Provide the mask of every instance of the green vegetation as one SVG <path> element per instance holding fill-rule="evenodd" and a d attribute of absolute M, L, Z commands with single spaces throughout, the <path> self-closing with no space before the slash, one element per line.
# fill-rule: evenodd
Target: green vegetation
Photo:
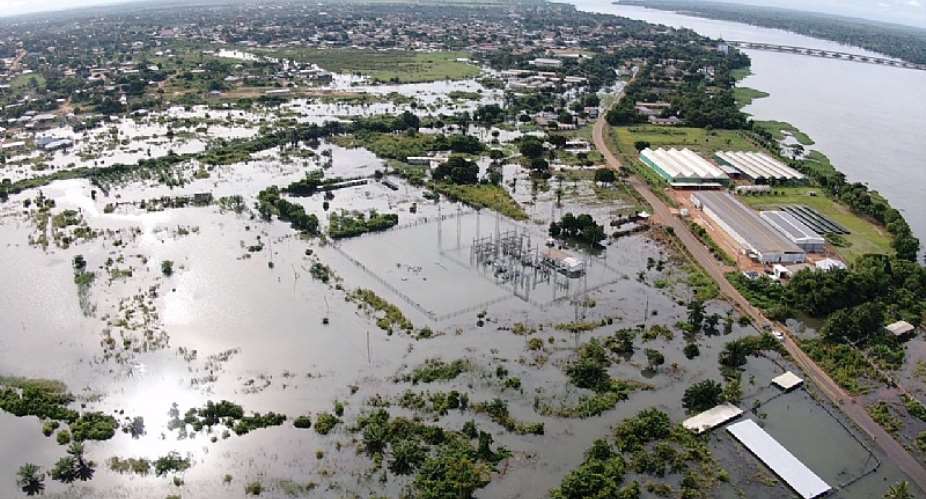
<path fill-rule="evenodd" d="M 398 224 L 398 215 L 386 213 L 382 214 L 378 213 L 374 210 L 371 210 L 368 215 L 356 211 L 352 212 L 343 211 L 339 214 L 333 212 L 329 217 L 329 224 L 328 233 L 334 239 L 339 239 L 358 236 L 365 233 L 383 231 L 388 229 Z"/>
<path fill-rule="evenodd" d="M 272 186 L 258 193 L 257 210 L 261 215 L 264 220 L 270 221 L 273 215 L 277 216 L 279 220 L 289 222 L 294 229 L 309 235 L 315 235 L 318 231 L 318 220 L 315 214 L 306 214 L 304 207 L 298 204 L 292 203 L 284 199 L 280 195 L 280 189 L 276 186 Z"/>
<path fill-rule="evenodd" d="M 471 498 L 475 491 L 489 483 L 491 473 L 499 462 L 511 454 L 502 447 L 492 451 L 493 438 L 489 433 L 478 431 L 474 424 L 466 424 L 464 432 L 448 431 L 436 426 L 430 426 L 401 417 L 392 417 L 385 409 L 378 409 L 373 412 L 360 417 L 351 431 L 361 434 L 362 450 L 372 458 L 378 468 L 385 460 L 389 471 L 397 475 L 414 475 L 411 486 L 415 497 L 434 499 L 450 497 L 459 498 Z M 477 445 L 473 446 L 470 439 L 477 439 Z"/>
<path fill-rule="evenodd" d="M 295 418 L 293 423 L 294 427 L 301 429 L 307 429 L 311 428 L 312 422 L 311 417 L 306 415 L 302 415 Z"/>
<path fill-rule="evenodd" d="M 154 463 L 155 474 L 159 477 L 169 473 L 178 473 L 187 470 L 191 465 L 190 459 L 182 457 L 179 453 L 172 451 L 166 455 L 158 458 Z"/>
<path fill-rule="evenodd" d="M 517 433 L 522 435 L 527 434 L 544 435 L 544 425 L 542 422 L 530 423 L 523 422 L 516 419 L 510 415 L 507 402 L 497 398 L 489 402 L 478 403 L 473 405 L 473 410 L 478 413 L 485 413 L 489 415 L 490 419 L 500 425 L 508 431 Z"/>
<path fill-rule="evenodd" d="M 519 204 L 515 201 L 504 187 L 492 184 L 458 185 L 448 183 L 438 182 L 433 185 L 434 189 L 452 200 L 461 202 L 477 209 L 487 208 L 498 212 L 514 220 L 522 221 L 528 219 L 528 215 Z"/>
<path fill-rule="evenodd" d="M 315 431 L 321 435 L 327 435 L 335 426 L 341 422 L 339 418 L 327 412 L 320 412 L 316 418 Z"/>
<path fill-rule="evenodd" d="M 285 415 L 269 412 L 263 414 L 257 413 L 247 416 L 241 406 L 225 400 L 215 403 L 210 400 L 201 408 L 191 408 L 185 414 L 183 420 L 171 426 L 190 425 L 194 431 L 200 431 L 204 428 L 209 428 L 220 424 L 230 429 L 237 435 L 243 435 L 257 429 L 282 425 L 287 419 Z"/>
<path fill-rule="evenodd" d="M 714 257 L 721 262 L 727 265 L 734 265 L 735 261 L 714 241 L 706 230 L 700 225 L 692 221 L 689 221 L 689 226 L 692 232 L 709 250 Z"/>
<path fill-rule="evenodd" d="M 81 415 L 77 420 L 70 424 L 70 430 L 74 441 L 79 442 L 87 440 L 107 440 L 113 437 L 116 429 L 120 426 L 114 417 L 98 412 L 89 412 Z"/>
<path fill-rule="evenodd" d="M 45 475 L 37 465 L 31 463 L 27 463 L 19 467 L 16 476 L 16 484 L 26 495 L 31 496 L 44 493 L 45 484 L 44 486 Z"/>
<path fill-rule="evenodd" d="M 723 388 L 721 384 L 713 380 L 708 379 L 704 381 L 691 385 L 685 390 L 683 398 L 683 406 L 689 414 L 696 414 L 712 408 L 723 401 Z"/>
<path fill-rule="evenodd" d="M 866 409 L 873 419 L 888 432 L 895 435 L 898 434 L 903 427 L 903 423 L 897 416 L 892 407 L 886 401 L 878 401 L 877 403 L 867 406 Z"/>
<path fill-rule="evenodd" d="M 64 384 L 57 381 L 38 379 L 31 379 L 12 377 L 0 377 L 0 409 L 18 417 L 31 416 L 36 416 L 40 418 L 71 423 L 77 420 L 79 416 L 77 412 L 66 407 L 74 400 L 72 395 L 68 393 Z"/>
<path fill-rule="evenodd" d="M 631 392 L 649 388 L 637 382 L 612 379 L 608 373 L 608 368 L 612 363 L 609 350 L 619 353 L 632 353 L 632 335 L 628 338 L 619 332 L 614 337 L 609 339 L 603 344 L 597 338 L 593 338 L 579 348 L 577 357 L 567 364 L 565 372 L 572 385 L 589 390 L 594 393 L 581 395 L 573 405 L 563 405 L 559 407 L 553 407 L 547 404 L 541 407 L 540 413 L 544 415 L 554 415 L 560 417 L 574 417 L 585 418 L 599 415 L 613 408 L 620 402 L 628 399 Z"/>
<path fill-rule="evenodd" d="M 396 83 L 412 83 L 442 80 L 458 80 L 478 76 L 480 69 L 475 65 L 456 61 L 457 58 L 467 58 L 468 54 L 461 52 L 420 52 L 397 50 L 385 51 L 345 48 L 317 49 L 308 48 L 265 51 L 268 55 L 316 64 L 323 68 L 333 72 L 362 74 L 376 81 Z"/>
<path fill-rule="evenodd" d="M 148 475 L 151 471 L 153 465 L 150 460 L 143 458 L 129 458 L 123 459 L 116 456 L 109 459 L 108 462 L 110 469 L 119 473 L 133 473 L 142 476 Z"/>
<path fill-rule="evenodd" d="M 680 475 L 680 498 L 709 498 L 711 490 L 725 475 L 713 459 L 705 441 L 678 425 L 672 425 L 668 415 L 656 409 L 647 409 L 624 421 L 615 428 L 613 445 L 604 440 L 597 440 L 587 452 L 584 462 L 565 477 L 559 487 L 551 491 L 550 495 L 555 499 L 583 499 L 628 498 L 641 496 L 638 482 L 623 484 L 626 472 L 661 478 L 671 475 Z M 668 483 L 652 483 L 647 487 L 658 491 L 669 487 Z"/>
<path fill-rule="evenodd" d="M 406 390 L 398 400 L 398 405 L 403 408 L 411 410 L 426 412 L 440 416 L 446 415 L 449 411 L 458 409 L 462 411 L 466 410 L 469 406 L 469 398 L 468 394 L 452 390 L 448 392 L 415 392 L 411 390 Z"/>
<path fill-rule="evenodd" d="M 755 151 L 761 149 L 750 141 L 739 131 L 714 129 L 679 127 L 663 127 L 650 125 L 614 127 L 613 132 L 616 136 L 616 143 L 619 150 L 626 159 L 638 161 L 638 152 L 634 144 L 641 141 L 647 142 L 651 148 L 685 147 L 709 157 L 718 151 L 732 150 L 743 151 Z"/>
<path fill-rule="evenodd" d="M 446 362 L 440 359 L 428 359 L 424 363 L 417 367 L 409 374 L 404 375 L 401 379 L 404 382 L 410 382 L 414 384 L 423 383 L 430 383 L 438 381 L 448 381 L 454 379 L 461 374 L 469 370 L 471 366 L 468 360 L 462 359 L 457 359 L 450 362 Z"/>
<path fill-rule="evenodd" d="M 410 320 L 406 318 L 399 308 L 381 298 L 371 290 L 367 289 L 358 289 L 349 295 L 352 298 L 358 300 L 361 304 L 369 307 L 375 312 L 384 314 L 377 319 L 377 326 L 391 335 L 396 327 L 406 332 L 411 332 L 414 328 Z"/>
<path fill-rule="evenodd" d="M 742 108 L 751 104 L 754 100 L 768 97 L 770 94 L 766 92 L 747 87 L 738 87 L 733 88 L 733 94 L 737 107 Z"/>
<path fill-rule="evenodd" d="M 820 188 L 800 187 L 776 187 L 771 194 L 739 196 L 737 198 L 756 210 L 773 209 L 781 206 L 794 204 L 808 206 L 848 229 L 850 234 L 841 236 L 845 242 L 843 246 L 836 248 L 837 252 L 848 261 L 853 261 L 866 254 L 873 253 L 888 255 L 893 253 L 890 234 L 882 227 L 865 218 L 853 213 L 846 207 L 824 194 Z"/>
<path fill-rule="evenodd" d="M 779 121 L 768 120 L 766 121 L 754 121 L 754 127 L 768 132 L 776 141 L 783 141 L 789 136 L 793 137 L 797 142 L 803 146 L 810 146 L 816 143 L 805 133 L 790 123 Z"/>
<path fill-rule="evenodd" d="M 549 230 L 550 237 L 560 238 L 578 241 L 592 245 L 598 245 L 607 237 L 604 232 L 604 227 L 596 223 L 590 215 L 586 214 L 581 214 L 576 216 L 571 213 L 565 213 L 559 222 L 551 222 Z"/>
<path fill-rule="evenodd" d="M 858 395 L 866 393 L 873 388 L 872 381 L 878 379 L 878 375 L 857 349 L 845 344 L 834 344 L 821 339 L 807 339 L 800 342 L 801 348 L 841 386 L 851 394 Z"/>

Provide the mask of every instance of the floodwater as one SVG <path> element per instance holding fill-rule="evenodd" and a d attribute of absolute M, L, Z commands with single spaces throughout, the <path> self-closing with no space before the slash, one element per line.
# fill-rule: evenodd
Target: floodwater
<path fill-rule="evenodd" d="M 752 60 L 752 74 L 740 84 L 770 93 L 770 97 L 755 100 L 745 110 L 757 119 L 787 121 L 806 133 L 817 143 L 812 148 L 820 150 L 852 181 L 862 182 L 885 196 L 895 208 L 901 210 L 916 235 L 926 242 L 926 211 L 923 204 L 926 181 L 926 143 L 922 123 L 926 115 L 926 71 L 905 69 L 764 51 L 745 50 Z M 675 27 L 686 27 L 708 37 L 797 46 L 866 55 L 880 55 L 858 48 L 778 30 L 682 15 L 671 12 L 612 4 L 609 0 L 571 0 L 580 9 L 614 14 Z"/>
<path fill-rule="evenodd" d="M 293 483 L 319 485 L 300 494 L 314 497 L 400 495 L 411 479 L 391 476 L 383 483 L 347 428 L 377 395 L 393 400 L 412 386 L 394 379 L 430 358 L 469 359 L 473 368 L 452 381 L 413 388 L 418 391 L 461 390 L 474 402 L 505 398 L 515 418 L 545 424 L 544 436 L 511 434 L 482 414 L 455 413 L 439 418 L 439 425 L 456 430 L 470 418 L 513 453 L 478 497 L 543 497 L 577 464 L 595 439 L 605 437 L 615 422 L 653 406 L 682 421 L 681 395 L 690 383 L 720 378 L 717 357 L 727 340 L 756 333 L 751 327 L 734 326 L 732 335 L 699 338 L 701 356 L 689 361 L 682 352 L 686 342 L 676 324 L 685 319 L 692 292 L 676 256 L 645 232 L 615 240 L 593 254 L 577 247 L 563 249 L 583 261 L 590 271 L 580 278 L 540 272 L 536 266 L 474 258 L 478 238 L 507 233 L 532 241 L 523 247 L 542 254 L 550 221 L 566 212 L 589 212 L 602 224 L 634 208 L 632 200 L 599 201 L 589 180 L 569 181 L 560 207 L 552 189 L 534 189 L 520 166 L 504 164 L 505 183 L 530 216 L 522 223 L 443 200 L 437 205 L 419 188 L 393 177 L 397 190 L 373 179 L 363 185 L 335 191 L 326 211 L 322 195 L 289 199 L 318 215 L 323 230 L 333 212 L 370 209 L 399 214 L 399 228 L 334 243 L 298 237 L 284 221 L 263 222 L 251 209 L 261 189 L 298 180 L 309 170 L 324 166 L 329 177 L 371 177 L 384 163 L 369 152 L 322 142 L 312 156 L 295 159 L 274 148 L 244 163 L 209 168 L 207 179 L 191 176 L 203 166 L 194 161 L 177 166 L 178 174 L 191 179 L 179 186 L 132 182 L 92 198 L 93 187 L 85 180 L 58 181 L 40 190 L 55 203 L 54 214 L 72 208 L 96 235 L 65 244 L 53 236 L 45 248 L 32 243 L 59 229 L 42 230 L 23 202 L 38 197 L 38 190 L 22 191 L 0 207 L 0 236 L 5 262 L 0 272 L 0 346 L 0 374 L 64 380 L 84 410 L 100 410 L 120 419 L 143 417 L 146 433 L 136 438 L 120 432 L 110 441 L 87 443 L 87 455 L 99 464 L 93 481 L 66 485 L 46 480 L 48 497 L 159 498 L 178 493 L 185 498 L 243 497 L 244 484 L 257 480 L 265 486 L 264 497 L 287 497 Z M 198 107 L 129 120 L 77 137 L 77 146 L 109 151 L 87 160 L 60 151 L 53 158 L 63 169 L 86 162 L 126 160 L 143 151 L 163 152 L 168 120 L 193 120 L 179 140 L 198 144 L 224 135 L 245 137 L 276 118 L 269 111 L 214 110 Z M 650 386 L 597 418 L 577 419 L 543 415 L 534 407 L 572 407 L 585 392 L 569 384 L 562 370 L 583 341 L 639 326 L 663 325 L 674 331 L 671 337 L 636 342 L 636 352 L 613 365 L 610 375 Z M 285 424 L 240 436 L 169 429 L 173 404 L 179 412 L 225 398 L 251 411 L 274 411 L 291 417 L 332 410 L 335 399 L 345 403 L 344 423 L 327 436 Z M 0 457 L 0 497 L 16 497 L 14 469 L 26 461 L 48 469 L 64 452 L 53 439 L 44 437 L 36 417 L 18 418 L 0 413 L 0 439 L 10 451 Z M 730 470 L 731 481 L 716 490 L 719 497 L 782 497 L 785 487 L 756 482 L 760 464 L 736 458 L 742 450 L 719 430 L 709 438 L 717 460 Z M 399 307 L 417 329 L 431 328 L 434 337 L 421 340 L 402 332 L 388 334 L 347 293 L 366 287 Z M 119 475 L 105 464 L 111 457 L 156 459 L 173 450 L 191 458 L 193 464 L 177 486 L 169 477 Z M 774 413 L 783 433 L 812 416 L 835 443 L 820 449 L 852 449 L 839 423 L 810 398 L 788 395 L 786 411 Z M 150 199 L 199 193 L 242 196 L 247 207 L 239 214 L 214 205 L 147 211 L 140 204 Z M 744 407 L 769 395 L 768 381 L 788 366 L 782 359 L 751 359 L 744 376 Z M 297 100 L 282 112 L 305 120 L 369 114 L 372 109 Z M 473 82 L 389 87 L 435 112 L 453 89 L 472 88 Z M 869 497 L 898 472 L 888 465 L 840 493 L 844 497 Z M 96 277 L 82 299 L 73 278 L 72 259 L 81 254 Z M 645 347 L 664 353 L 666 364 L 654 373 L 646 369 Z M 584 321 L 604 325 L 578 335 L 558 329 L 556 325 Z M 495 373 L 502 366 L 521 380 L 522 389 L 505 388 Z M 514 332 L 520 322 L 544 343 L 540 352 L 527 349 L 528 337 Z M 325 285 L 309 272 L 317 262 L 329 266 L 335 278 Z M 855 452 L 831 470 L 857 472 L 863 455 Z M 791 442 L 795 452 L 815 456 L 807 440 Z M 727 303 L 712 301 L 707 311 L 724 315 L 731 310 Z M 521 134 L 500 130 L 497 139 L 504 145 Z M 433 417 L 392 406 L 392 415 Z M 173 276 L 162 276 L 161 261 L 174 261 Z M 471 129 L 486 138 L 490 130 Z M 113 127 L 122 140 L 111 140 Z"/>

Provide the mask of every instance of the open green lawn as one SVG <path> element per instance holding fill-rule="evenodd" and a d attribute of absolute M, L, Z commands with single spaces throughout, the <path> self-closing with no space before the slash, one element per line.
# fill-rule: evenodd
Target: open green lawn
<path fill-rule="evenodd" d="M 733 90 L 735 100 L 738 107 L 742 108 L 751 104 L 753 100 L 767 97 L 771 94 L 759 90 L 747 87 L 735 87 Z"/>
<path fill-rule="evenodd" d="M 465 52 L 422 52 L 395 50 L 383 51 L 344 48 L 324 49 L 305 48 L 268 51 L 263 51 L 272 56 L 313 63 L 327 70 L 340 73 L 359 73 L 378 81 L 407 83 L 462 79 L 476 77 L 480 72 L 479 67 L 473 64 L 455 61 L 459 58 L 470 57 Z"/>
<path fill-rule="evenodd" d="M 785 139 L 787 135 L 793 136 L 801 145 L 806 146 L 814 145 L 814 141 L 805 133 L 789 123 L 778 121 L 755 121 L 756 126 L 763 128 L 769 131 L 775 139 L 780 141 Z"/>
<path fill-rule="evenodd" d="M 526 220 L 528 216 L 521 206 L 515 201 L 504 187 L 490 184 L 460 185 L 439 182 L 433 184 L 434 189 L 454 200 L 458 200 L 473 207 L 491 209 L 515 220 Z"/>
<path fill-rule="evenodd" d="M 687 148 L 711 157 L 715 152 L 723 150 L 739 150 L 757 151 L 761 149 L 738 132 L 729 130 L 709 130 L 701 128 L 671 127 L 664 127 L 648 125 L 612 128 L 617 137 L 617 145 L 621 153 L 628 158 L 638 156 L 634 144 L 638 141 L 644 141 L 649 142 L 652 148 L 667 147 Z"/>
<path fill-rule="evenodd" d="M 890 236 L 885 229 L 851 212 L 848 208 L 825 196 L 820 189 L 808 187 L 800 187 L 788 188 L 779 187 L 774 190 L 782 194 L 770 195 L 738 196 L 739 199 L 755 209 L 770 209 L 789 204 L 802 204 L 815 209 L 848 229 L 852 233 L 844 237 L 849 246 L 837 248 L 838 253 L 845 259 L 851 261 L 862 255 L 870 253 L 891 254 L 892 252 Z M 810 191 L 818 192 L 816 196 L 809 196 Z"/>

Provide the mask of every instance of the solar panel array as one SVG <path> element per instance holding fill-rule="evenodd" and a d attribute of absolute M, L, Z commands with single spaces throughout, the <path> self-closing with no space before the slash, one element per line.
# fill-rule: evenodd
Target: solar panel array
<path fill-rule="evenodd" d="M 782 210 L 792 215 L 815 232 L 822 235 L 830 234 L 847 235 L 851 233 L 844 227 L 821 214 L 814 209 L 803 205 L 791 205 L 789 206 L 782 206 Z"/>

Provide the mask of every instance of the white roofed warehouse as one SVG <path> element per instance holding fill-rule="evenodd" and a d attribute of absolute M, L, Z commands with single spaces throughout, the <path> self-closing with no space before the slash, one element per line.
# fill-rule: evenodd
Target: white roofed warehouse
<path fill-rule="evenodd" d="M 709 191 L 700 191 L 691 194 L 691 200 L 695 207 L 701 209 L 708 219 L 719 227 L 740 246 L 744 254 L 762 263 L 800 263 L 806 260 L 806 252 L 775 229 L 754 211 L 740 202 L 727 192 Z"/>
<path fill-rule="evenodd" d="M 716 152 L 715 157 L 722 165 L 730 166 L 755 182 L 766 183 L 770 181 L 800 181 L 804 179 L 804 175 L 767 154 L 759 152 L 738 152 L 729 151 L 725 152 Z"/>
<path fill-rule="evenodd" d="M 673 187 L 720 187 L 728 185 L 730 181 L 729 176 L 720 168 L 688 149 L 652 149 L 648 148 L 641 151 L 640 158 L 643 163 L 662 177 Z"/>
<path fill-rule="evenodd" d="M 760 212 L 760 216 L 775 229 L 806 252 L 815 253 L 823 252 L 825 247 L 825 238 L 821 236 L 808 227 L 791 214 L 783 211 L 770 210 Z"/>

